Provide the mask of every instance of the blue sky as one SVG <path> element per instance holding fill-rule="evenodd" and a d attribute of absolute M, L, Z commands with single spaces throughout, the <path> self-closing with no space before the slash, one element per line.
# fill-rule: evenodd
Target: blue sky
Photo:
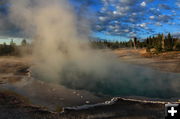
<path fill-rule="evenodd" d="M 70 4 L 74 7 L 74 10 L 77 15 L 79 19 L 85 18 L 89 21 L 91 28 L 91 36 L 103 39 L 114 40 L 126 41 L 134 37 L 143 38 L 160 33 L 166 33 L 170 32 L 176 36 L 180 36 L 180 0 L 70 0 Z M 7 0 L 0 0 L 0 36 L 4 36 L 17 37 L 22 36 L 21 31 L 8 21 L 7 15 L 8 13 L 8 7 Z"/>
<path fill-rule="evenodd" d="M 94 0 L 86 0 L 86 2 L 91 2 L 89 1 L 93 2 L 87 6 L 89 11 L 94 12 L 95 19 L 93 20 L 92 21 L 92 25 L 93 36 L 98 37 L 103 39 L 122 40 L 128 40 L 133 37 L 144 38 L 151 35 L 155 35 L 159 33 L 166 33 L 170 32 L 177 35 L 180 34 L 180 0 L 100 0 L 97 2 Z M 81 0 L 78 0 L 79 3 L 85 4 L 85 1 Z"/>

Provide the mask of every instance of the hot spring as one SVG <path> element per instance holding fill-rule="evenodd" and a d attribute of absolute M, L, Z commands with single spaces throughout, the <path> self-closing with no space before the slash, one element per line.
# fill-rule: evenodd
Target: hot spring
<path fill-rule="evenodd" d="M 121 62 L 117 63 L 108 67 L 108 72 L 102 76 L 98 76 L 95 72 L 86 72 L 82 70 L 75 65 L 71 64 L 66 65 L 63 69 L 59 74 L 60 79 L 54 83 L 58 83 L 72 89 L 82 90 L 86 90 L 91 92 L 97 95 L 103 95 L 113 97 L 140 97 L 160 99 L 179 99 L 180 97 L 180 74 L 176 73 L 173 73 L 163 72 L 140 66 L 138 66 Z M 42 79 L 43 80 L 49 81 L 51 80 L 45 78 L 39 77 L 36 78 L 38 79 Z"/>

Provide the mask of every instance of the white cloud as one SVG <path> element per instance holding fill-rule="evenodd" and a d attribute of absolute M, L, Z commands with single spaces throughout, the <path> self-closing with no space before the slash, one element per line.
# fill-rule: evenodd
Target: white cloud
<path fill-rule="evenodd" d="M 113 11 L 113 14 L 116 15 L 122 15 L 124 14 L 119 11 Z"/>
<path fill-rule="evenodd" d="M 180 3 L 175 4 L 179 7 L 180 7 Z"/>
<path fill-rule="evenodd" d="M 121 6 L 116 6 L 116 9 L 119 11 L 125 12 L 129 10 L 131 8 L 128 6 L 121 7 L 123 6 L 119 7 Z"/>
<path fill-rule="evenodd" d="M 142 32 L 144 33 L 149 32 L 147 33 L 152 33 L 156 32 L 156 28 L 155 30 L 153 30 L 153 26 L 163 26 L 163 24 L 173 24 L 173 19 L 178 19 L 179 21 L 180 17 L 176 15 L 179 15 L 175 13 L 178 11 L 172 8 L 169 11 L 171 12 L 170 16 L 169 14 L 164 14 L 162 8 L 164 9 L 165 8 L 170 9 L 166 7 L 170 5 L 166 2 L 161 5 L 154 6 L 153 2 L 155 2 L 155 0 L 143 0 L 139 2 L 138 0 L 101 0 L 103 4 L 103 5 L 99 14 L 98 13 L 99 19 L 98 24 L 104 27 L 102 27 L 102 31 L 106 31 L 110 34 L 122 35 L 123 34 L 129 36 L 133 36 Z M 180 3 L 179 0 L 173 4 L 175 4 Z"/>
<path fill-rule="evenodd" d="M 141 23 L 143 24 L 139 24 L 137 25 L 143 28 L 145 28 L 147 24 L 145 23 Z"/>
<path fill-rule="evenodd" d="M 106 21 L 108 19 L 105 17 L 100 16 L 99 19 L 101 21 Z"/>
<path fill-rule="evenodd" d="M 117 32 L 120 30 L 116 29 L 113 31 Z"/>
<path fill-rule="evenodd" d="M 131 32 L 129 33 L 130 37 L 136 37 L 138 35 L 134 32 Z"/>
<path fill-rule="evenodd" d="M 159 22 L 156 22 L 157 27 L 158 26 L 162 26 L 163 25 Z"/>
<path fill-rule="evenodd" d="M 130 18 L 129 21 L 133 22 L 136 21 L 132 18 Z"/>
<path fill-rule="evenodd" d="M 148 18 L 153 19 L 155 18 L 155 16 L 151 16 Z"/>
<path fill-rule="evenodd" d="M 180 0 L 177 0 L 176 3 L 177 6 L 180 7 Z"/>
<path fill-rule="evenodd" d="M 104 12 L 108 9 L 106 7 L 102 7 L 101 10 L 101 12 Z"/>
<path fill-rule="evenodd" d="M 120 22 L 118 21 L 114 21 L 115 24 L 118 24 Z"/>
<path fill-rule="evenodd" d="M 133 16 L 136 16 L 138 14 L 136 13 L 132 13 Z"/>
<path fill-rule="evenodd" d="M 115 29 L 115 27 L 111 25 L 110 24 L 109 29 Z"/>
<path fill-rule="evenodd" d="M 129 29 L 125 29 L 124 32 L 129 32 Z"/>
<path fill-rule="evenodd" d="M 144 0 L 140 5 L 143 7 L 147 6 L 146 5 L 146 2 Z"/>

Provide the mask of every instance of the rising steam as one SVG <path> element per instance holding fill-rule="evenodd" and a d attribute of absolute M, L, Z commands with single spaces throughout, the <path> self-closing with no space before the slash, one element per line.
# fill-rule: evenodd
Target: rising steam
<path fill-rule="evenodd" d="M 93 92 L 114 95 L 137 95 L 141 96 L 162 97 L 177 97 L 180 90 L 179 83 L 180 83 L 178 79 L 180 76 L 176 74 L 172 75 L 165 73 L 155 71 L 126 64 L 123 64 L 123 62 L 118 61 L 114 55 L 100 51 L 92 49 L 89 45 L 87 36 L 83 35 L 78 32 L 78 24 L 82 21 L 78 21 L 73 11 L 73 9 L 66 0 L 11 0 L 10 14 L 9 18 L 29 36 L 33 38 L 34 50 L 33 54 L 34 60 L 34 65 L 32 69 L 35 76 L 39 79 L 62 84 L 67 86 L 71 88 L 81 89 L 85 89 Z M 167 96 L 166 92 L 167 91 L 173 92 Z M 87 32 L 90 30 L 86 28 Z"/>

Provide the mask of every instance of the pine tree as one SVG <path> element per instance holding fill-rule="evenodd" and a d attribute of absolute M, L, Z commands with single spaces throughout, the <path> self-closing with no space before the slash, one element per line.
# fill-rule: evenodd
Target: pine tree
<path fill-rule="evenodd" d="M 21 43 L 22 46 L 26 46 L 27 44 L 27 43 L 26 39 L 23 39 Z"/>

